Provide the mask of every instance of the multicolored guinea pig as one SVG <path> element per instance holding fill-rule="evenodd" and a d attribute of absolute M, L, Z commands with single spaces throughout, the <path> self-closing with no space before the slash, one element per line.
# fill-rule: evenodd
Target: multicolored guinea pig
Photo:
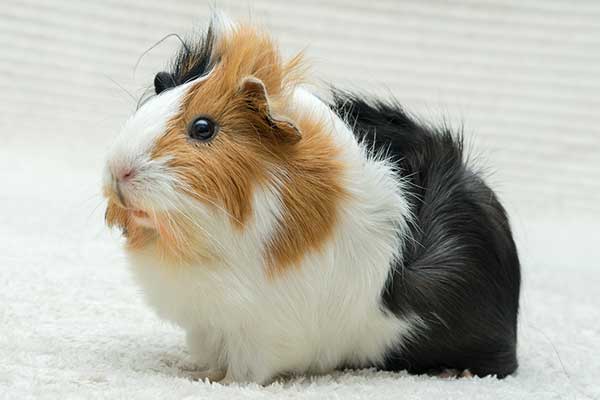
<path fill-rule="evenodd" d="M 256 26 L 235 23 L 217 15 L 201 41 L 184 45 L 169 71 L 155 75 L 155 94 L 130 117 L 109 153 L 104 180 L 107 225 L 123 228 L 130 264 L 146 298 L 159 316 L 185 329 L 190 353 L 199 367 L 193 376 L 215 381 L 268 383 L 285 374 L 326 373 L 335 369 L 371 367 L 415 373 L 450 370 L 465 374 L 506 376 L 517 369 L 516 346 L 520 280 L 519 260 L 505 211 L 490 188 L 466 163 L 460 136 L 415 122 L 394 101 L 372 100 L 335 90 L 327 101 L 311 92 L 306 83 L 301 55 L 284 62 L 271 38 Z"/>

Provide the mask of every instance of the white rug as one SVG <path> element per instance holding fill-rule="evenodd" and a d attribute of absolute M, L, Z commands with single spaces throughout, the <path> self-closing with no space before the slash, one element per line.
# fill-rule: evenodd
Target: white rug
<path fill-rule="evenodd" d="M 590 220 L 566 224 L 564 216 L 544 221 L 529 221 L 517 212 L 514 219 L 519 228 L 519 243 L 524 265 L 523 303 L 520 328 L 520 368 L 517 375 L 503 380 L 493 378 L 449 380 L 395 373 L 368 371 L 339 372 L 329 376 L 297 379 L 264 387 L 255 385 L 225 386 L 188 380 L 181 369 L 188 361 L 182 333 L 176 328 L 160 322 L 144 304 L 124 265 L 118 234 L 109 232 L 103 227 L 101 199 L 97 194 L 100 171 L 99 150 L 76 146 L 61 150 L 37 144 L 34 151 L 27 141 L 36 138 L 31 134 L 27 139 L 10 142 L 0 149 L 0 361 L 0 399 L 49 398 L 121 398 L 125 399 L 176 398 L 215 398 L 408 399 L 436 398 L 443 399 L 600 398 L 600 273 L 597 254 L 598 221 Z"/>

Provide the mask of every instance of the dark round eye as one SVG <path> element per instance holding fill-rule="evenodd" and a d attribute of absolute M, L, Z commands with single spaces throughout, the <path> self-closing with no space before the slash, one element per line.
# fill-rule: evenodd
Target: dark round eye
<path fill-rule="evenodd" d="M 198 117 L 190 125 L 188 134 L 190 138 L 201 141 L 206 141 L 212 138 L 216 134 L 217 130 L 217 126 L 215 122 L 211 119 L 207 117 Z"/>

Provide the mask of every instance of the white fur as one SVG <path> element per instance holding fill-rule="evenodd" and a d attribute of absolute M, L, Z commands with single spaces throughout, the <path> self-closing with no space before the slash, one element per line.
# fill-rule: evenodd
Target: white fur
<path fill-rule="evenodd" d="M 134 275 L 143 289 L 147 301 L 161 317 L 181 326 L 186 332 L 190 352 L 200 366 L 209 369 L 211 373 L 227 371 L 225 381 L 252 381 L 264 383 L 283 373 L 324 373 L 340 366 L 363 366 L 381 362 L 385 352 L 393 346 L 401 346 L 405 338 L 416 333 L 420 325 L 418 319 L 400 319 L 381 309 L 381 292 L 394 260 L 401 257 L 403 238 L 410 217 L 402 182 L 385 160 L 376 159 L 356 141 L 349 127 L 306 89 L 296 89 L 293 109 L 299 113 L 324 120 L 348 167 L 342 182 L 352 197 L 340 205 L 339 222 L 332 237 L 320 252 L 306 252 L 299 267 L 273 278 L 266 274 L 264 250 L 280 224 L 282 210 L 281 187 L 286 184 L 285 172 L 274 168 L 272 184 L 256 190 L 253 196 L 253 217 L 242 233 L 232 226 L 226 213 L 197 203 L 178 191 L 174 182 L 170 189 L 178 198 L 177 204 L 210 235 L 207 245 L 218 249 L 219 258 L 205 265 L 177 266 L 163 264 L 157 256 L 153 244 L 129 254 Z M 126 125 L 127 135 L 118 141 L 108 164 L 144 159 L 153 141 L 164 127 L 164 122 L 177 108 L 186 89 L 185 85 L 157 97 L 142 108 Z"/>
<path fill-rule="evenodd" d="M 216 9 L 211 11 L 211 20 L 210 25 L 214 32 L 214 36 L 218 39 L 229 35 L 233 33 L 238 27 L 237 23 L 233 20 L 226 14 L 220 10 Z"/>

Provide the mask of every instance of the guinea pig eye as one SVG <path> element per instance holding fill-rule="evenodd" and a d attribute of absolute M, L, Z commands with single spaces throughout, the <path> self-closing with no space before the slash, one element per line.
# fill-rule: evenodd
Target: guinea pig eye
<path fill-rule="evenodd" d="M 217 132 L 218 128 L 215 122 L 211 119 L 205 116 L 196 118 L 190 125 L 188 133 L 189 137 L 195 140 L 202 141 L 206 141 L 212 138 Z"/>

